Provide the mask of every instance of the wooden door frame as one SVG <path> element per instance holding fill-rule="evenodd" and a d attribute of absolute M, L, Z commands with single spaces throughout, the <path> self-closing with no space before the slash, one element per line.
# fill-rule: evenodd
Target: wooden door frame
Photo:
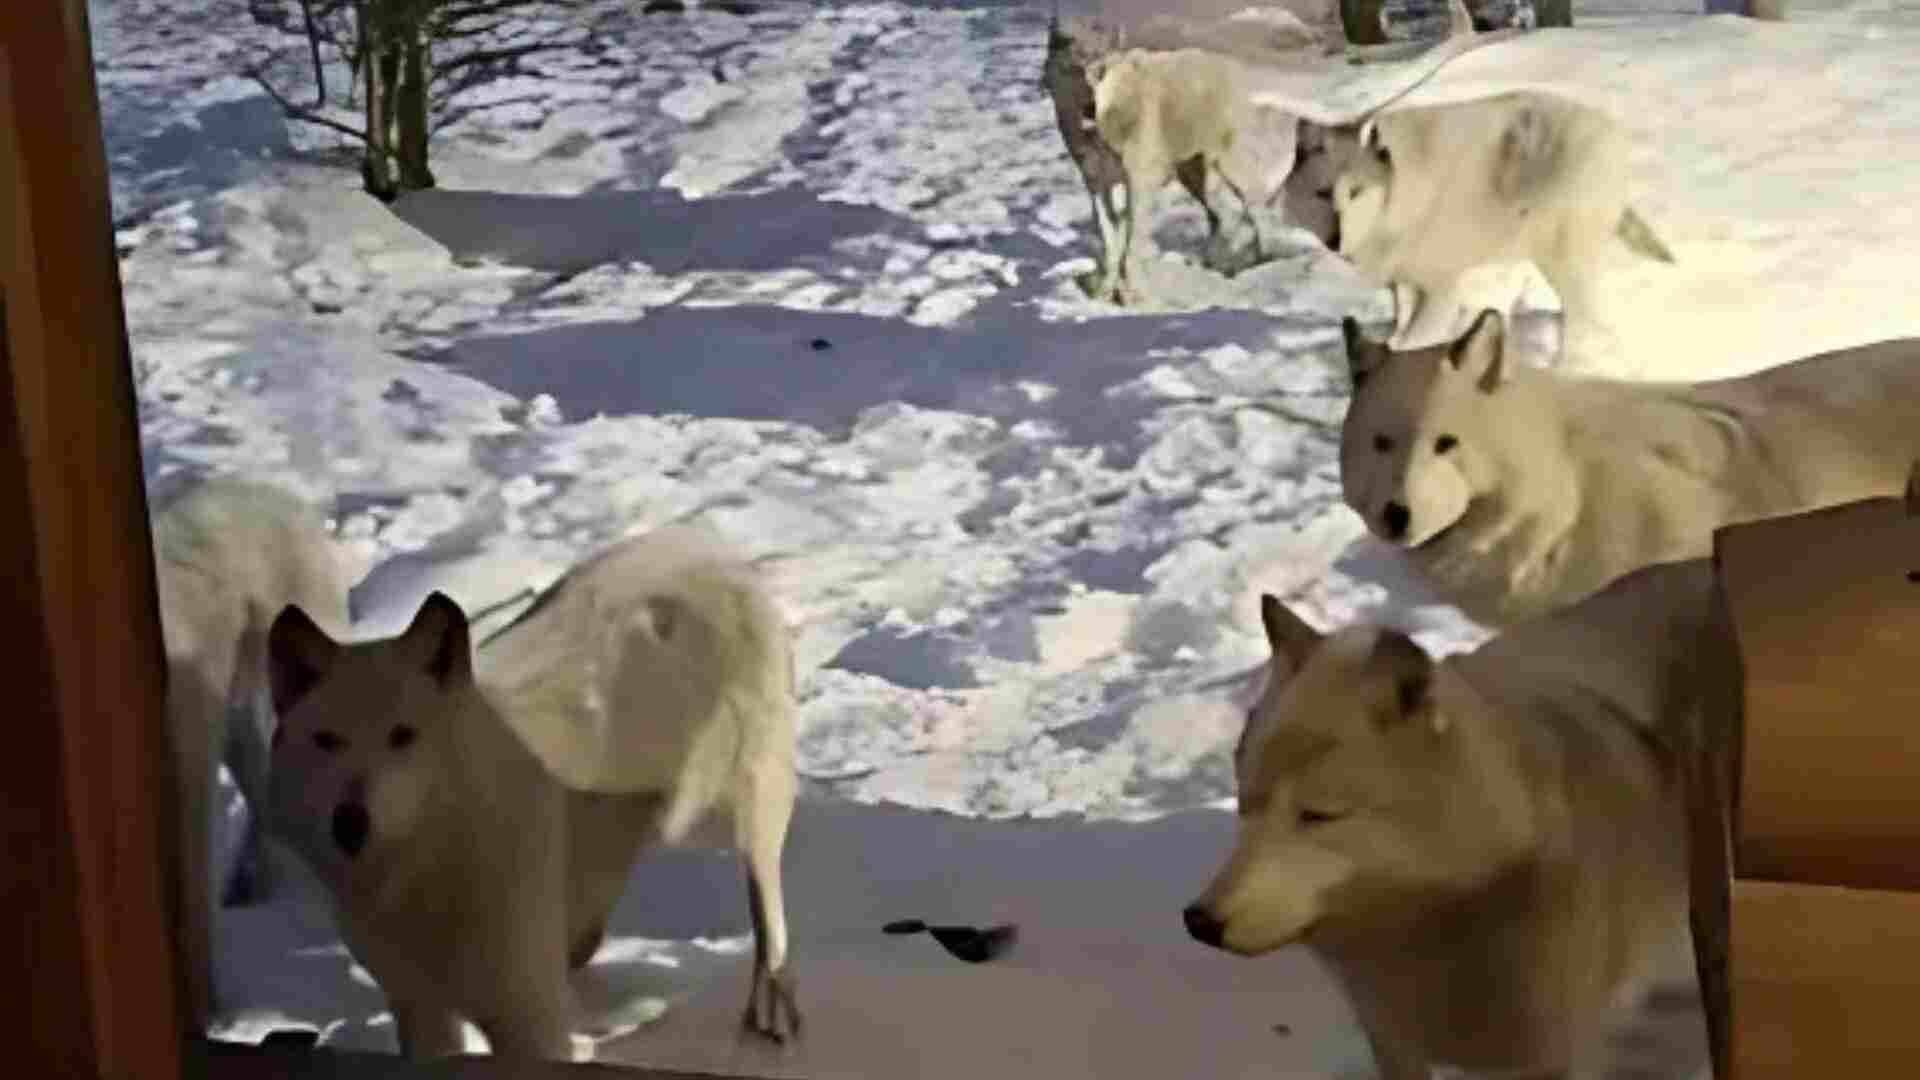
<path fill-rule="evenodd" d="M 8 562 L 0 617 L 15 678 L 10 744 L 0 760 L 9 843 L 5 900 L 10 931 L 6 967 L 34 980 L 8 1051 L 31 1075 L 178 1078 L 185 1021 L 161 883 L 163 661 L 133 393 L 84 0 L 14 0 L 0 11 L 0 285 L 6 376 L 0 383 L 0 531 Z"/>

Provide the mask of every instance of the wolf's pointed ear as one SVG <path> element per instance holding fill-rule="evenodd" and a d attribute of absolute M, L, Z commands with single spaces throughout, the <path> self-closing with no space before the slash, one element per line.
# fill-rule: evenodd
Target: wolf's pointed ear
<path fill-rule="evenodd" d="M 1388 350 L 1385 345 L 1368 339 L 1355 318 L 1348 316 L 1342 319 L 1341 325 L 1350 378 L 1355 389 L 1359 388 L 1371 374 L 1375 372 L 1386 358 Z"/>
<path fill-rule="evenodd" d="M 1448 361 L 1452 368 L 1476 378 L 1480 389 L 1487 393 L 1494 393 L 1510 375 L 1506 344 L 1505 317 L 1496 309 L 1483 309 L 1465 334 L 1448 347 Z"/>
<path fill-rule="evenodd" d="M 1436 665 L 1431 656 L 1406 634 L 1392 630 L 1383 630 L 1376 640 L 1373 650 L 1375 660 L 1388 668 L 1393 680 L 1398 720 L 1424 719 L 1439 734 L 1447 729 L 1447 718 L 1434 699 L 1432 692 Z"/>
<path fill-rule="evenodd" d="M 435 590 L 425 601 L 400 639 L 400 646 L 409 663 L 424 671 L 444 688 L 471 679 L 472 667 L 469 623 L 466 615 L 457 603 L 443 593 Z"/>
<path fill-rule="evenodd" d="M 1298 672 L 1305 664 L 1310 654 L 1322 639 L 1322 635 L 1288 608 L 1274 595 L 1263 593 L 1260 598 L 1262 623 L 1273 654 L 1286 662 L 1291 672 Z"/>
<path fill-rule="evenodd" d="M 269 628 L 266 645 L 270 697 L 277 717 L 284 718 L 324 675 L 331 666 L 340 648 L 298 605 L 288 604 L 278 615 Z"/>

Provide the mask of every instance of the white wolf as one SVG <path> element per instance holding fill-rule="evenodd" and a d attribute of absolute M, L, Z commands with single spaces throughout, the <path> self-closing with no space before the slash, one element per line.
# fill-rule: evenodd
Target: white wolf
<path fill-rule="evenodd" d="M 1096 296 L 1127 302 L 1137 259 L 1150 245 L 1153 199 L 1166 184 L 1176 180 L 1204 208 L 1210 228 L 1205 263 L 1226 273 L 1251 265 L 1273 254 L 1261 220 L 1288 190 L 1283 184 L 1294 163 L 1298 118 L 1250 100 L 1244 65 L 1232 57 L 1197 47 L 1168 51 L 1124 50 L 1094 61 L 1087 73 L 1093 87 L 1093 125 L 1100 139 L 1119 156 L 1125 199 L 1117 221 L 1105 192 L 1093 192 L 1103 242 L 1102 269 L 1093 289 Z M 1232 192 L 1252 241 L 1244 254 L 1236 255 L 1206 186 L 1213 178 Z"/>
<path fill-rule="evenodd" d="M 1920 451 L 1920 339 L 1898 339 L 1822 354 L 1737 378 L 1697 383 L 1639 383 L 1567 375 L 1521 365 L 1510 357 L 1504 318 L 1488 310 L 1453 344 L 1397 352 L 1365 338 L 1353 318 L 1342 323 L 1354 392 L 1343 426 L 1340 461 L 1344 498 L 1377 537 L 1398 547 L 1445 598 L 1482 623 L 1496 626 L 1570 605 L 1641 565 L 1706 556 L 1718 526 L 1898 493 Z"/>
<path fill-rule="evenodd" d="M 274 486 L 216 476 L 171 498 L 153 517 L 152 532 L 162 632 L 167 660 L 167 717 L 178 783 L 177 851 L 169 869 L 176 928 L 187 969 L 189 1005 L 196 1024 L 203 1029 L 213 1006 L 211 979 L 211 923 L 216 896 L 243 903 L 266 891 L 269 864 L 263 846 L 262 822 L 268 778 L 265 643 L 270 623 L 285 605 L 296 602 L 338 633 L 347 627 L 348 570 L 318 510 Z M 209 836 L 218 765 L 227 764 L 252 813 L 233 879 L 216 883 Z"/>
<path fill-rule="evenodd" d="M 1355 625 L 1324 636 L 1268 595 L 1260 603 L 1272 654 L 1264 695 L 1249 713 L 1235 756 L 1240 819 L 1237 845 L 1210 885 L 1183 914 L 1190 934 L 1205 944 L 1250 957 L 1302 942 L 1329 966 L 1355 1006 L 1384 1080 L 1427 1080 L 1436 1064 L 1513 1076 L 1604 1077 L 1609 1033 L 1645 988 L 1685 970 L 1688 908 L 1685 795 L 1681 757 L 1724 692 L 1695 663 L 1710 630 L 1711 560 L 1644 568 L 1568 611 L 1512 629 L 1474 652 L 1436 662 L 1409 638 L 1393 630 Z"/>
<path fill-rule="evenodd" d="M 567 973 L 591 960 L 639 853 L 650 841 L 676 845 L 709 816 L 728 821 L 745 863 L 757 955 L 744 1024 L 776 1041 L 797 1032 L 780 864 L 795 795 L 793 666 L 785 622 L 751 570 L 705 529 L 669 526 L 620 543 L 572 570 L 476 654 L 460 607 L 441 593 L 431 594 L 401 636 L 341 645 L 291 607 L 273 625 L 269 647 L 275 706 L 282 719 L 274 747 L 270 801 L 276 825 L 331 888 L 344 940 L 389 997 L 402 1051 L 417 1060 L 461 1052 L 461 1019 L 479 1026 L 496 1054 L 566 1060 L 579 1014 Z"/>
<path fill-rule="evenodd" d="M 1610 115 L 1594 107 L 1539 91 L 1515 91 L 1468 102 L 1394 109 L 1324 136 L 1337 215 L 1337 248 L 1363 272 L 1396 289 L 1396 347 L 1411 348 L 1450 340 L 1461 330 L 1463 278 L 1481 266 L 1530 262 L 1558 296 L 1563 317 L 1564 356 L 1573 362 L 1607 348 L 1611 334 L 1597 296 L 1611 254 L 1624 251 L 1671 264 L 1675 257 L 1629 203 L 1629 149 L 1624 132 Z"/>

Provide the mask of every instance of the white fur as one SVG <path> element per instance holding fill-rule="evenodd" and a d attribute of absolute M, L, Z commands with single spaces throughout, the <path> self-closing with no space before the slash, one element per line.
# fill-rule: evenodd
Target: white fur
<path fill-rule="evenodd" d="M 1168 51 L 1129 49 L 1100 58 L 1086 74 L 1093 84 L 1094 124 L 1101 141 L 1120 157 L 1126 204 L 1114 220 L 1113 200 L 1094 193 L 1103 243 L 1102 266 L 1094 294 L 1127 302 L 1140 258 L 1151 250 L 1152 200 L 1167 183 L 1177 180 L 1204 209 L 1210 226 L 1206 263 L 1228 273 L 1270 256 L 1275 222 L 1268 210 L 1281 195 L 1294 161 L 1298 121 L 1288 114 L 1251 102 L 1241 61 L 1207 49 L 1186 48 Z M 1212 180 L 1229 189 L 1252 236 L 1249 249 L 1235 255 L 1207 184 Z"/>
<path fill-rule="evenodd" d="M 189 1002 L 198 1028 L 204 1028 L 214 1002 L 211 981 L 211 923 L 215 904 L 233 884 L 216 880 L 210 842 L 219 764 L 227 764 L 252 813 L 237 869 L 248 874 L 248 893 L 264 892 L 268 867 L 260 818 L 265 804 L 268 758 L 263 702 L 265 687 L 264 646 L 269 625 L 284 605 L 297 602 L 338 633 L 347 627 L 348 574 L 320 513 L 279 488 L 219 476 L 184 491 L 158 511 L 151 523 L 159 603 L 168 668 L 167 716 L 178 784 L 177 852 L 171 868 L 177 928 L 188 973 Z"/>
<path fill-rule="evenodd" d="M 1324 636 L 1268 596 L 1261 601 L 1272 652 L 1268 683 L 1236 752 L 1241 821 L 1237 846 L 1186 916 L 1191 933 L 1211 944 L 1248 957 L 1304 942 L 1342 983 L 1370 1040 L 1382 1080 L 1425 1080 L 1442 1064 L 1498 1075 L 1605 1077 L 1608 1034 L 1655 977 L 1677 969 L 1687 942 L 1686 830 L 1679 755 L 1722 690 L 1694 661 L 1708 631 L 1713 570 L 1709 559 L 1644 569 L 1558 616 L 1512 629 L 1475 652 L 1435 663 L 1406 637 L 1374 627 L 1352 627 Z"/>
<path fill-rule="evenodd" d="M 271 656 L 284 740 L 275 746 L 272 799 L 276 820 L 333 892 L 345 941 L 378 981 L 393 1007 L 403 1052 L 418 1060 L 458 1051 L 461 1018 L 478 1025 L 497 1054 L 567 1059 L 570 1029 L 580 1021 L 567 973 L 590 959 L 639 853 L 649 842 L 678 843 L 709 816 L 731 823 L 730 840 L 746 859 L 757 952 L 747 1025 L 776 1039 L 798 1030 L 789 982 L 780 861 L 795 793 L 793 667 L 785 623 L 749 567 L 706 530 L 671 526 L 623 542 L 575 568 L 474 656 L 463 612 L 441 593 L 429 598 L 403 635 L 366 644 L 338 645 L 287 614 L 275 628 Z M 351 852 L 341 840 L 364 807 L 364 847 Z M 416 733 L 402 746 L 394 742 L 403 728 Z"/>
<path fill-rule="evenodd" d="M 1569 358 L 1605 354 L 1610 329 L 1598 295 L 1610 257 L 1629 253 L 1660 259 L 1645 240 L 1640 219 L 1629 211 L 1628 145 L 1624 132 L 1608 113 L 1565 98 L 1529 89 L 1451 104 L 1392 109 L 1369 119 L 1354 131 L 1336 130 L 1326 139 L 1338 178 L 1332 185 L 1342 251 L 1362 272 L 1400 288 L 1396 347 L 1411 348 L 1449 341 L 1463 329 L 1462 279 L 1477 267 L 1529 262 L 1545 276 L 1561 303 Z"/>
<path fill-rule="evenodd" d="M 1742 377 L 1694 384 L 1649 384 L 1570 376 L 1521 365 L 1511 357 L 1502 317 L 1488 311 L 1458 343 L 1397 353 L 1361 337 L 1356 324 L 1347 322 L 1349 365 L 1358 383 L 1343 426 L 1341 468 L 1344 498 L 1380 539 L 1398 545 L 1441 595 L 1490 627 L 1566 607 L 1641 565 L 1706 556 L 1718 526 L 1899 492 L 1920 450 L 1920 339 L 1902 339 L 1816 356 Z M 1395 534 L 1390 503 L 1404 511 L 1405 533 Z"/>

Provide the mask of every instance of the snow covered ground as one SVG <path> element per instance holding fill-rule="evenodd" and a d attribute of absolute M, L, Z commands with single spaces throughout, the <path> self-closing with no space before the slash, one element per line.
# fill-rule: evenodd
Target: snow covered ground
<path fill-rule="evenodd" d="M 230 73 L 248 46 L 243 4 L 95 3 L 94 15 L 149 470 L 239 469 L 340 501 L 340 527 L 376 569 L 354 600 L 371 634 L 392 627 L 434 586 L 474 607 L 543 583 L 584 553 L 632 529 L 698 514 L 765 557 L 800 633 L 806 677 L 802 769 L 825 794 L 984 815 L 1150 816 L 1228 797 L 1227 750 L 1240 714 L 1224 690 L 1189 693 L 1264 658 L 1253 601 L 1260 588 L 1292 595 L 1332 622 L 1388 600 L 1374 567 L 1341 553 L 1363 530 L 1340 503 L 1332 447 L 1342 406 L 1338 314 L 1386 302 L 1311 245 L 1270 268 L 1267 308 L 1134 317 L 1084 299 L 1070 278 L 1090 266 L 1086 199 L 1038 83 L 1047 13 L 1019 6 L 769 5 L 757 14 L 640 15 L 634 3 L 607 3 L 590 52 L 553 58 L 543 79 L 489 90 L 512 102 L 454 124 L 434 149 L 441 190 L 408 196 L 390 210 L 359 193 L 357 171 L 313 160 L 336 136 L 280 122 L 270 101 Z M 1456 645 L 1471 629 L 1435 610 L 1431 641 Z M 1165 242 L 1202 225 L 1184 206 Z"/>
<path fill-rule="evenodd" d="M 337 135 L 286 121 L 238 70 L 265 47 L 295 42 L 248 19 L 246 0 L 90 0 L 150 485 L 232 469 L 327 499 L 370 573 L 352 597 L 362 633 L 391 633 L 435 587 L 475 609 L 545 583 L 583 554 L 633 529 L 703 517 L 763 560 L 799 636 L 803 703 L 800 763 L 809 797 L 793 852 L 799 946 L 846 969 L 805 988 L 857 984 L 855 952 L 884 967 L 907 947 L 855 929 L 893 890 L 957 910 L 883 913 L 984 922 L 959 901 L 1030 889 L 1046 900 L 1022 917 L 1075 926 L 1062 882 L 1021 883 L 1041 863 L 954 839 L 988 819 L 1064 816 L 1111 840 L 1079 866 L 1093 877 L 1148 866 L 1168 906 L 1144 961 L 1186 973 L 1191 1016 L 1147 1025 L 1203 1046 L 1246 1016 L 1248 991 L 1279 986 L 1320 1004 L 1330 1042 L 1305 1042 L 1288 1075 L 1321 1075 L 1334 1057 L 1365 1061 L 1343 1011 L 1302 963 L 1230 964 L 1183 940 L 1175 916 L 1230 830 L 1230 750 L 1265 647 L 1255 613 L 1259 591 L 1281 593 L 1324 625 L 1383 614 L 1445 653 L 1484 635 L 1402 577 L 1340 501 L 1334 451 L 1344 396 L 1339 317 L 1385 318 L 1389 303 L 1301 234 L 1286 256 L 1219 287 L 1220 306 L 1139 315 L 1088 301 L 1072 280 L 1093 265 L 1088 204 L 1039 83 L 1048 4 L 985 0 L 782 3 L 649 15 L 636 0 L 604 0 L 582 17 L 584 48 L 539 59 L 535 76 L 486 86 L 433 146 L 440 188 L 384 206 L 367 197 Z M 339 952 L 310 894 L 226 916 L 221 966 L 236 1003 L 221 1030 L 254 1039 L 277 1022 L 325 1029 L 341 1045 L 390 1045 L 375 997 Z M 603 962 L 737 974 L 743 922 L 731 893 L 697 893 L 680 924 L 635 900 Z M 898 854 L 804 866 L 815 822 L 843 842 L 863 827 Z M 926 891 L 905 870 L 947 850 L 982 862 L 971 890 Z M 658 1039 L 634 1038 L 634 1060 L 713 1068 L 743 1063 Z M 1197 251 L 1199 211 L 1171 197 L 1162 247 Z M 1029 824 L 999 835 L 1061 859 L 1069 833 Z M 1848 47 L 1914 50 L 1913 21 L 1889 16 L 1887 30 Z M 827 1052 L 814 1064 L 848 1075 L 901 1076 Z M 1670 20 L 1677 5 L 1620 2 L 1610 15 Z M 1673 66 L 1717 78 L 1710 58 L 1674 53 Z M 1814 109 L 1840 65 L 1800 84 Z M 891 883 L 849 898 L 861 866 Z M 1262 1076 L 1291 1051 L 1248 1049 Z M 722 1002 L 696 1017 L 738 1016 L 732 980 Z"/>

